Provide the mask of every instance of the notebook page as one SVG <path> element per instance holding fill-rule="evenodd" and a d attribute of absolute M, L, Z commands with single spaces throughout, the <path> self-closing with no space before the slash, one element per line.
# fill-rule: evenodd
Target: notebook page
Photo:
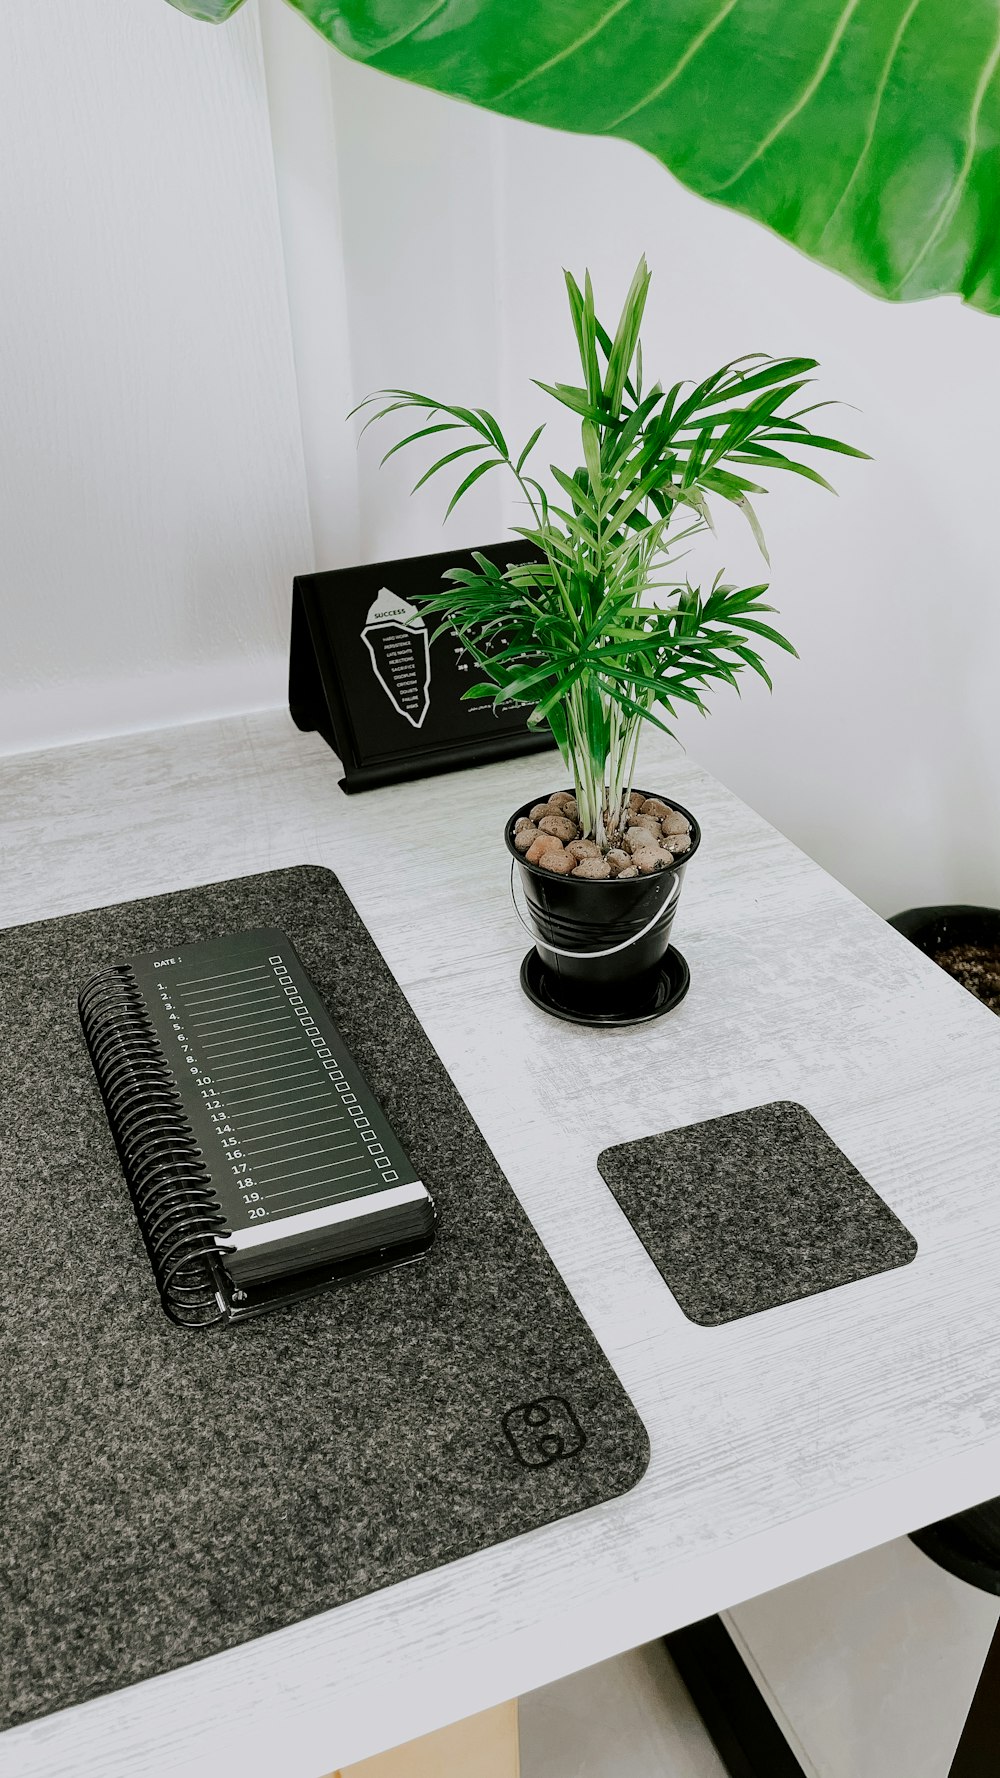
<path fill-rule="evenodd" d="M 389 1209 L 427 1196 L 365 1079 L 326 1012 L 286 934 L 277 929 L 261 929 L 129 959 L 179 1089 L 227 1223 L 239 1248 L 297 1237 L 351 1215 Z"/>

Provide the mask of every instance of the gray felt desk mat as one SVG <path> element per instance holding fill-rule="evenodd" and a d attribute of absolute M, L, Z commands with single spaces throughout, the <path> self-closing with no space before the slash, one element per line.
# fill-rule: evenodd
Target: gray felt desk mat
<path fill-rule="evenodd" d="M 811 1114 L 799 1103 L 779 1101 L 606 1149 L 598 1157 L 599 1169 L 685 1315 L 700 1325 L 715 1326 L 909 1263 L 917 1252 L 917 1242 Z"/>
<path fill-rule="evenodd" d="M 503 1177 L 467 1109 L 346 895 L 330 872 L 304 866 L 14 929 L 0 935 L 0 1021 L 5 1056 L 0 1101 L 6 1131 L 0 1175 L 3 1223 L 2 1450 L 5 1588 L 0 1608 L 1 1728 L 196 1660 L 621 1494 L 640 1480 L 649 1459 L 644 1428 Z M 138 951 L 271 923 L 285 927 L 440 1208 L 438 1241 L 421 1262 L 346 1286 L 239 1327 L 198 1333 L 177 1330 L 162 1312 L 77 1021 L 76 991 L 96 968 Z"/>

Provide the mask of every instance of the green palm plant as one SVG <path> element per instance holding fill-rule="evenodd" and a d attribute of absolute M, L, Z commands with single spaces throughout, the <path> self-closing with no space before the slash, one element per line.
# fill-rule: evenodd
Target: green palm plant
<path fill-rule="evenodd" d="M 545 427 L 540 424 L 515 457 L 492 414 L 403 389 L 379 390 L 353 411 L 372 409 L 364 428 L 398 414 L 419 413 L 422 423 L 391 446 L 381 461 L 431 438 L 449 446 L 419 477 L 414 492 L 446 468 L 461 476 L 446 509 L 449 513 L 478 480 L 498 468 L 513 476 L 525 504 L 525 523 L 514 529 L 536 547 L 538 559 L 501 568 L 476 553 L 476 570 L 453 569 L 446 589 L 424 597 L 425 608 L 443 614 L 484 674 L 465 696 L 529 704 L 531 725 L 548 724 L 572 775 L 584 834 L 607 848 L 621 836 L 644 724 L 666 729 L 680 705 L 705 711 L 704 692 L 717 680 L 733 686 L 746 668 L 772 683 L 758 649 L 763 642 L 796 652 L 770 623 L 765 584 L 736 587 L 717 576 L 706 592 L 673 573 L 679 545 L 712 526 L 711 501 L 721 498 L 743 511 L 766 558 L 760 523 L 749 498 L 767 491 L 755 477 L 783 469 L 830 487 L 819 471 L 793 454 L 803 447 L 863 458 L 867 453 L 808 427 L 804 418 L 816 405 L 792 409 L 817 361 L 755 354 L 727 364 L 696 386 L 644 387 L 640 332 L 651 275 L 641 259 L 613 335 L 597 319 L 589 272 L 582 287 L 567 272 L 566 285 L 583 375 L 581 385 L 536 385 L 580 418 L 583 463 L 569 472 L 552 463 L 548 490 L 529 467 Z"/>

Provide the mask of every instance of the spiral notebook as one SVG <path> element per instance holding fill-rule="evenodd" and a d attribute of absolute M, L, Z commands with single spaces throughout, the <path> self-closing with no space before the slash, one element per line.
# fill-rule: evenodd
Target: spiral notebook
<path fill-rule="evenodd" d="M 284 931 L 265 928 L 133 957 L 91 979 L 79 997 L 80 1016 L 120 1159 L 166 1312 L 179 1326 L 196 1327 L 253 1316 L 350 1276 L 417 1258 L 433 1241 L 435 1207 L 328 1014 Z"/>

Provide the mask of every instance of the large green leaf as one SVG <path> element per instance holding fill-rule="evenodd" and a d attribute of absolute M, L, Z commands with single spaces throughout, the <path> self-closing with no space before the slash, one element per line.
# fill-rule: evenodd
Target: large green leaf
<path fill-rule="evenodd" d="M 626 137 L 655 154 L 691 189 L 763 222 L 812 256 L 880 296 L 905 300 L 953 291 L 990 313 L 1000 311 L 1000 11 L 998 0 L 681 0 L 290 0 L 341 52 L 390 73 L 523 119 L 572 131 Z M 187 10 L 212 10 L 212 0 L 173 0 Z"/>
<path fill-rule="evenodd" d="M 226 21 L 243 4 L 243 0 L 169 0 L 177 9 L 192 17 L 208 22 L 216 23 Z"/>

